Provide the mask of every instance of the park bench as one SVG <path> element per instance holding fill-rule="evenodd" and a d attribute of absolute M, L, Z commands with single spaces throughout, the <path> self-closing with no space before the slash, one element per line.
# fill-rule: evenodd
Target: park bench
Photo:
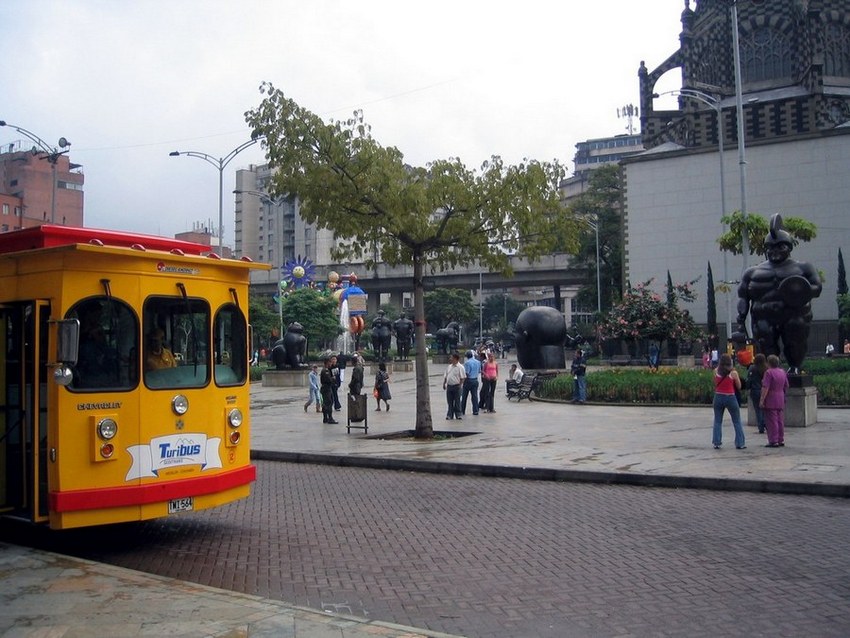
<path fill-rule="evenodd" d="M 508 400 L 515 397 L 520 401 L 524 399 L 530 399 L 532 393 L 537 393 L 543 382 L 559 375 L 555 372 L 546 372 L 544 373 L 526 373 L 519 384 L 512 381 L 507 381 L 507 396 Z"/>

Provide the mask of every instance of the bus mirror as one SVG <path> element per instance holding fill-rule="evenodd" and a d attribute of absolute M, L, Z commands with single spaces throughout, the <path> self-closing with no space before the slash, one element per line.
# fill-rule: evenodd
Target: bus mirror
<path fill-rule="evenodd" d="M 77 363 L 80 329 L 80 322 L 76 319 L 57 320 L 57 352 L 56 361 L 71 365 Z"/>

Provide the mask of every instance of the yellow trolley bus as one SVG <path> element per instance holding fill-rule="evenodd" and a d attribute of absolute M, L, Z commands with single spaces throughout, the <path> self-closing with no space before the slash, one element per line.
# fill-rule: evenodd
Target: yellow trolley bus
<path fill-rule="evenodd" d="M 0 402 L 0 513 L 59 529 L 140 520 L 217 506 L 248 496 L 256 468 L 250 463 L 248 281 L 251 268 L 268 267 L 245 260 L 222 259 L 200 244 L 103 230 L 48 225 L 0 234 Z"/>

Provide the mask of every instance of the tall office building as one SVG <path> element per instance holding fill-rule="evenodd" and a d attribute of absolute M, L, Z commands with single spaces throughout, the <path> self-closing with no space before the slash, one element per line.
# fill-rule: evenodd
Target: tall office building
<path fill-rule="evenodd" d="M 234 253 L 236 257 L 246 256 L 256 261 L 272 264 L 277 267 L 297 258 L 308 259 L 319 265 L 331 264 L 330 252 L 333 238 L 331 231 L 316 228 L 315 224 L 306 224 L 299 214 L 300 201 L 297 195 L 272 196 L 268 193 L 273 172 L 266 165 L 251 165 L 247 168 L 236 171 L 235 214 L 235 240 Z"/>
<path fill-rule="evenodd" d="M 54 184 L 53 165 L 39 153 L 33 153 L 25 143 L 19 141 L 3 145 L 0 149 L 0 233 L 50 223 L 71 226 L 83 227 L 83 192 L 84 178 L 81 165 L 71 163 L 67 155 L 59 155 L 56 159 Z"/>
<path fill-rule="evenodd" d="M 574 174 L 560 182 L 559 187 L 561 199 L 566 203 L 587 190 L 590 176 L 595 169 L 603 166 L 617 163 L 625 157 L 639 153 L 644 150 L 641 134 L 622 134 L 617 136 L 590 139 L 576 144 L 576 152 L 574 156 Z"/>

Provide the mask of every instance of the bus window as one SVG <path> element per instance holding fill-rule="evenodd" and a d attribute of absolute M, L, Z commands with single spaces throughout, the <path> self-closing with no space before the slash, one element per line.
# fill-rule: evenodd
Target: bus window
<path fill-rule="evenodd" d="M 145 301 L 143 315 L 143 328 L 145 341 L 144 360 L 144 381 L 146 386 L 153 389 L 172 388 L 203 387 L 209 383 L 209 363 L 208 346 L 210 319 L 210 311 L 208 303 L 204 299 L 171 297 L 151 297 Z"/>
<path fill-rule="evenodd" d="M 66 319 L 77 319 L 80 323 L 78 360 L 73 369 L 73 378 L 68 387 L 73 390 L 127 390 L 135 387 L 138 377 L 138 319 L 128 304 L 111 297 L 91 297 L 74 305 L 67 313 Z"/>
<path fill-rule="evenodd" d="M 213 332 L 215 363 L 215 378 L 216 384 L 222 386 L 243 384 L 247 376 L 247 345 L 246 340 L 247 328 L 244 315 L 238 307 L 232 304 L 228 304 L 220 309 L 216 315 Z"/>

